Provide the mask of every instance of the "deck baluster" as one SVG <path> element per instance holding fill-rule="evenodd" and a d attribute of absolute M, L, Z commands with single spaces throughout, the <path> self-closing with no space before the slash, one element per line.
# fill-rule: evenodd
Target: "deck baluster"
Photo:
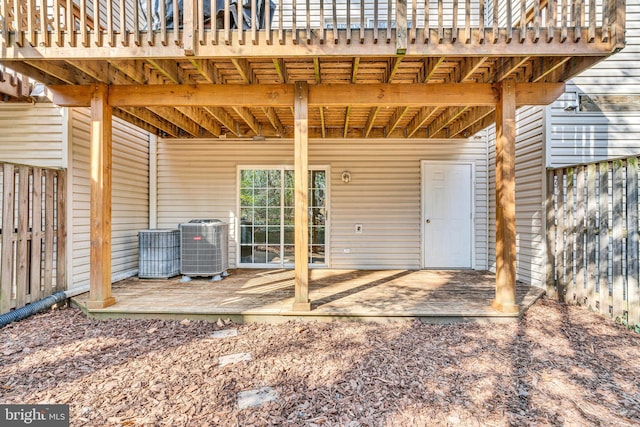
<path fill-rule="evenodd" d="M 454 42 L 458 39 L 458 0 L 453 0 L 453 7 L 452 26 L 451 41 Z"/>
<path fill-rule="evenodd" d="M 464 36 L 465 44 L 469 44 L 471 37 L 470 19 L 471 15 L 470 16 L 471 8 L 471 0 L 466 0 L 465 7 L 465 27 Z"/>
<path fill-rule="evenodd" d="M 588 38 L 588 42 L 592 44 L 595 40 L 596 28 L 596 4 L 595 0 L 589 0 L 589 21 Z"/>
<path fill-rule="evenodd" d="M 506 2 L 506 42 L 506 43 L 510 43 L 512 39 L 513 31 L 513 19 L 512 4 L 510 0 Z"/>
<path fill-rule="evenodd" d="M 22 7 L 21 9 L 22 4 L 20 0 L 13 0 L 13 18 L 15 38 L 15 44 L 19 47 L 24 47 L 24 32 L 22 26 Z"/>
<path fill-rule="evenodd" d="M 429 0 L 424 0 L 424 44 L 429 43 L 430 36 L 430 32 L 429 11 Z M 480 0 L 483 1 L 485 0 Z"/>
<path fill-rule="evenodd" d="M 28 35 L 27 42 L 33 47 L 36 42 L 37 25 L 36 24 L 36 7 L 35 0 L 27 0 L 27 17 Z"/>
<path fill-rule="evenodd" d="M 49 23 L 48 8 L 47 0 L 39 0 L 40 16 L 40 37 L 39 42 L 40 46 L 49 47 L 51 42 L 50 40 L 48 27 Z"/>
<path fill-rule="evenodd" d="M 539 41 L 540 37 L 540 27 L 541 15 L 540 0 L 534 0 L 534 16 L 533 23 L 534 29 L 533 40 L 536 44 Z"/>
<path fill-rule="evenodd" d="M 365 35 L 365 13 L 364 0 L 363 0 L 359 2 L 360 16 L 360 43 L 362 44 L 364 43 Z M 416 0 L 414 0 L 415 3 Z"/>
<path fill-rule="evenodd" d="M 499 38 L 499 9 L 498 2 L 494 0 L 493 3 L 493 42 L 494 44 L 498 42 Z"/>
<path fill-rule="evenodd" d="M 444 38 L 444 31 L 443 14 L 444 16 L 443 9 L 443 0 L 438 0 L 438 43 L 442 43 Z"/>
<path fill-rule="evenodd" d="M 373 20 L 374 18 L 373 39 L 374 44 L 378 43 L 379 31 L 378 26 L 379 12 L 378 7 L 379 9 L 379 0 L 374 0 L 374 12 L 373 10 L 374 15 Z"/>
<path fill-rule="evenodd" d="M 479 0 L 479 39 L 478 41 L 480 44 L 484 43 L 485 37 L 485 0 Z"/>
<path fill-rule="evenodd" d="M 417 0 L 412 0 L 412 7 L 411 24 L 410 35 L 409 39 L 412 44 L 415 43 L 417 36 Z"/>
<path fill-rule="evenodd" d="M 567 0 L 562 0 L 561 9 L 561 42 L 567 41 L 566 40 L 568 32 L 568 7 Z"/>
<path fill-rule="evenodd" d="M 197 5 L 197 19 L 196 19 L 198 31 L 197 30 L 198 38 L 198 45 L 206 45 L 205 38 L 205 19 L 206 13 L 204 4 L 204 0 L 198 0 Z M 209 14 L 211 21 L 215 20 L 215 14 L 209 9 Z M 151 1 L 147 0 L 148 4 Z"/>
<path fill-rule="evenodd" d="M 347 44 L 351 44 L 351 0 L 346 0 L 346 38 Z"/>
<path fill-rule="evenodd" d="M 296 44 L 298 43 L 297 32 L 297 0 L 292 0 L 292 11 L 291 15 L 292 19 L 292 41 L 295 45 Z"/>
<path fill-rule="evenodd" d="M 128 33 L 126 25 L 126 4 L 125 0 L 120 0 L 120 32 L 121 44 L 125 47 L 129 45 L 128 38 Z M 174 15 L 174 27 L 177 25 L 176 20 L 176 15 Z"/>
<path fill-rule="evenodd" d="M 557 21 L 557 5 L 556 0 L 548 0 L 547 7 L 547 41 L 548 43 L 552 42 L 555 36 L 556 27 Z"/>
<path fill-rule="evenodd" d="M 133 34 L 134 42 L 135 46 L 141 46 L 141 41 L 140 36 L 141 38 L 140 23 L 140 6 L 138 1 L 135 1 L 133 5 L 133 30 L 134 36 Z M 187 3 L 192 0 L 186 0 Z M 83 0 L 81 1 L 87 1 Z M 82 22 L 81 25 L 82 27 Z"/>
<path fill-rule="evenodd" d="M 527 32 L 526 5 L 526 0 L 520 0 L 520 21 L 519 42 L 522 43 L 525 41 Z"/>
<path fill-rule="evenodd" d="M 76 46 L 75 39 L 75 19 L 73 13 L 74 4 L 73 0 L 66 0 L 66 33 L 68 44 L 69 46 L 74 47 Z"/>

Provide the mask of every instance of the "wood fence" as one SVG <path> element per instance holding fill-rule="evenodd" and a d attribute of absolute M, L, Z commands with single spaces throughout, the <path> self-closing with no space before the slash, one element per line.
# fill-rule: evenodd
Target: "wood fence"
<path fill-rule="evenodd" d="M 66 238 L 65 191 L 66 171 L 49 169 L 4 163 L 0 163 L 0 199 L 1 203 L 0 234 L 0 314 L 36 301 L 66 287 Z"/>
<path fill-rule="evenodd" d="M 635 157 L 547 171 L 547 292 L 568 303 L 582 305 L 629 325 L 640 325 L 639 251 L 638 240 L 639 225 L 638 220 L 638 168 L 639 158 Z"/>

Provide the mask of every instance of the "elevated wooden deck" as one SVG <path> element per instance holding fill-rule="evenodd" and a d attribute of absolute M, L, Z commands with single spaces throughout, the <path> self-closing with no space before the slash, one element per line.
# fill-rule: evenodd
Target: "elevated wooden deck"
<path fill-rule="evenodd" d="M 363 270 L 311 270 L 310 296 L 313 309 L 307 312 L 291 312 L 294 295 L 294 270 L 231 270 L 231 275 L 220 282 L 197 279 L 182 284 L 179 277 L 167 280 L 144 280 L 133 278 L 113 285 L 113 294 L 117 301 L 115 305 L 102 309 L 88 310 L 90 316 L 100 318 L 127 317 L 132 318 L 204 319 L 212 321 L 229 318 L 238 322 L 281 322 L 295 319 L 328 321 L 338 319 L 381 321 L 413 319 L 436 323 L 463 321 L 488 322 L 514 321 L 544 293 L 542 289 L 518 283 L 516 293 L 520 311 L 516 313 L 503 313 L 490 307 L 495 295 L 495 274 L 479 271 L 418 271 L 396 270 L 369 271 Z M 73 299 L 77 305 L 84 308 L 89 294 L 85 294 Z"/>
<path fill-rule="evenodd" d="M 510 79 L 517 83 L 538 84 L 561 83 L 624 47 L 625 0 L 528 0 L 487 2 L 483 0 L 389 0 L 371 1 L 323 0 L 225 1 L 218 10 L 210 10 L 215 1 L 185 0 L 183 10 L 158 1 L 160 10 L 152 9 L 152 1 L 122 0 L 100 0 L 97 10 L 89 0 L 3 0 L 0 4 L 0 64 L 48 85 L 88 85 L 75 92 L 93 93 L 87 86 L 101 82 L 110 86 L 189 85 L 196 92 L 204 85 L 254 85 L 267 94 L 270 85 L 306 82 L 311 85 L 344 84 L 359 86 L 356 96 L 337 97 L 338 103 L 314 105 L 309 114 L 309 136 L 316 138 L 401 138 L 467 138 L 495 121 L 495 108 L 471 96 L 453 106 L 446 102 L 447 89 L 422 98 L 422 102 L 391 103 L 382 98 L 374 102 L 352 104 L 359 94 L 389 89 L 363 86 L 373 84 L 466 84 L 494 84 Z M 114 115 L 162 137 L 293 137 L 294 120 L 293 105 L 276 105 L 248 96 L 234 105 L 220 104 L 220 97 L 211 97 L 198 103 L 181 103 L 168 88 L 159 90 L 173 105 L 159 105 L 145 97 L 112 107 Z M 540 93 L 547 89 L 539 88 L 530 106 L 552 102 Z M 245 12 L 244 25 L 236 26 L 234 20 Z M 172 17 L 178 15 L 182 26 L 175 30 Z M 79 105 L 64 98 L 56 99 L 62 105 Z M 147 20 L 155 14 L 167 19 Z"/>

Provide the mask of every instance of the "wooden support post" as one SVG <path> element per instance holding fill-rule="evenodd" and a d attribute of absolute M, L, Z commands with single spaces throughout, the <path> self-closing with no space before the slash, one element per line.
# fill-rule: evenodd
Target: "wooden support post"
<path fill-rule="evenodd" d="M 91 115 L 92 119 L 90 149 L 91 157 L 90 210 L 90 297 L 87 305 L 87 309 L 100 309 L 114 304 L 115 300 L 111 294 L 111 212 L 112 196 L 111 192 L 112 180 L 112 111 L 107 102 L 108 96 L 108 87 L 104 84 L 97 84 L 91 100 Z"/>
<path fill-rule="evenodd" d="M 498 85 L 499 91 L 499 97 L 496 107 L 496 297 L 493 303 L 493 307 L 504 312 L 518 312 L 519 308 L 516 303 L 516 240 L 515 205 L 515 150 L 516 132 L 515 113 L 516 107 L 515 82 L 511 79 L 507 79 Z"/>
<path fill-rule="evenodd" d="M 309 311 L 311 306 L 308 294 L 309 277 L 308 260 L 309 254 L 308 242 L 309 238 L 308 215 L 308 94 L 309 90 L 307 82 L 296 82 L 295 87 L 294 113 L 295 117 L 294 142 L 295 208 L 295 297 L 293 307 L 293 311 Z"/>

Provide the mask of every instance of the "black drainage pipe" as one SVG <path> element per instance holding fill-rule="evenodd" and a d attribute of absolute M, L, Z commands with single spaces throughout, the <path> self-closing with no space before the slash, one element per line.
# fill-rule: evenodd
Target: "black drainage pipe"
<path fill-rule="evenodd" d="M 4 314 L 0 315 L 0 328 L 1 328 L 13 322 L 19 321 L 39 312 L 47 309 L 53 306 L 54 304 L 62 302 L 67 299 L 67 295 L 63 290 L 38 301 Z"/>

